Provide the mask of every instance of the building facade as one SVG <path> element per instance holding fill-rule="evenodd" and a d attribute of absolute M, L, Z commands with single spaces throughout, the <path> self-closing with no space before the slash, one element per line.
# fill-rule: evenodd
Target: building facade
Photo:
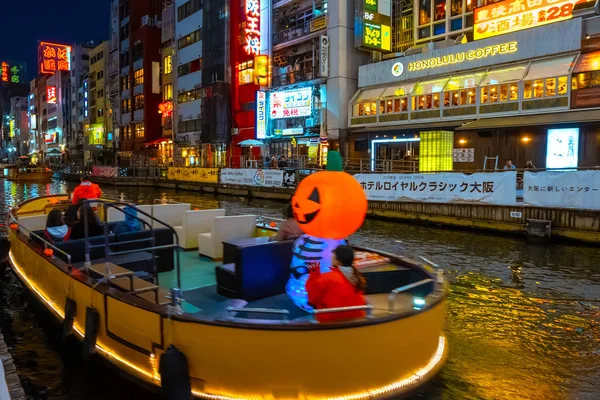
<path fill-rule="evenodd" d="M 66 146 L 68 153 L 68 159 L 72 162 L 80 165 L 84 165 L 84 136 L 85 132 L 84 121 L 89 115 L 89 99 L 83 98 L 86 92 L 89 94 L 87 79 L 89 74 L 89 69 L 90 51 L 96 46 L 92 43 L 81 45 L 74 45 L 72 51 L 71 59 L 70 84 L 70 105 L 69 110 L 70 122 L 67 127 L 67 133 Z M 86 107 L 86 99 L 88 103 Z"/>
<path fill-rule="evenodd" d="M 119 161 L 123 163 L 138 163 L 146 160 L 153 154 L 146 144 L 151 144 L 162 137 L 161 117 L 158 113 L 159 105 L 162 101 L 161 96 L 160 76 L 161 54 L 161 33 L 162 0 L 119 0 L 119 8 L 120 100 L 121 104 L 120 115 Z"/>
<path fill-rule="evenodd" d="M 471 17 L 462 14 L 456 18 L 471 22 L 471 36 L 488 35 L 473 41 L 443 41 L 409 52 L 404 56 L 362 66 L 359 72 L 359 88 L 349 105 L 349 123 L 353 132 L 350 147 L 350 157 L 366 160 L 367 168 L 381 170 L 430 170 L 501 168 L 508 159 L 522 169 L 529 160 L 537 167 L 558 168 L 569 158 L 569 166 L 593 166 L 600 162 L 600 138 L 596 122 L 600 117 L 596 78 L 600 73 L 596 18 L 588 18 L 590 12 L 584 6 L 575 17 L 551 24 L 542 23 L 528 29 L 517 29 L 509 33 L 496 31 L 491 34 L 486 30 L 500 26 L 493 18 L 495 7 L 508 7 L 507 2 L 498 2 L 473 10 L 463 7 Z M 419 10 L 419 24 L 415 24 L 415 33 L 429 23 L 435 31 L 436 19 L 429 20 Z M 440 20 L 450 27 L 455 16 L 440 13 Z M 435 161 L 436 155 L 445 152 L 446 156 Z M 443 34 L 430 31 L 432 39 Z M 567 2 L 567 8 L 573 11 L 573 4 Z M 476 26 L 473 31 L 473 12 Z M 484 17 L 491 19 L 478 23 Z"/>
<path fill-rule="evenodd" d="M 175 104 L 176 99 L 174 95 L 175 86 L 177 82 L 176 78 L 177 74 L 173 68 L 175 57 L 175 13 L 176 7 L 174 3 L 165 3 L 162 15 L 162 46 L 161 53 L 162 57 L 161 74 L 161 96 L 162 100 L 157 111 L 161 116 L 162 136 L 154 145 L 157 149 L 157 159 L 159 164 L 166 165 L 173 163 L 174 157 L 174 144 L 173 140 L 175 136 L 174 118 Z"/>

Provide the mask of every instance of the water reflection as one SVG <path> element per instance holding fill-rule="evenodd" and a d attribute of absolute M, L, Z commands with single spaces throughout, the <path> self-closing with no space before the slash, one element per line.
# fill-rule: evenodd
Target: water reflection
<path fill-rule="evenodd" d="M 413 257 L 424 256 L 442 266 L 449 274 L 452 284 L 448 301 L 447 328 L 451 351 L 449 363 L 441 375 L 428 390 L 417 397 L 429 399 L 574 399 L 597 398 L 600 364 L 600 248 L 562 244 L 527 243 L 522 237 L 500 236 L 373 220 L 369 220 L 358 233 L 352 236 L 351 242 Z M 58 398 L 106 398 L 90 395 L 90 382 L 80 379 L 63 379 L 59 371 L 64 364 L 58 356 L 57 347 L 39 327 L 35 318 L 40 314 L 22 311 L 18 302 L 7 302 L 3 310 L 4 318 L 11 321 L 17 348 L 15 356 L 20 373 L 31 383 L 28 390 L 34 396 L 44 398 L 47 388 L 60 387 Z M 232 211 L 282 217 L 284 204 L 265 200 L 249 201 L 243 198 L 204 196 L 194 193 L 162 189 L 106 186 L 102 188 L 108 198 L 118 198 L 123 191 L 128 200 L 145 203 L 159 199 L 189 202 L 203 208 L 225 208 Z M 60 182 L 20 185 L 6 181 L 0 196 L 6 205 L 44 193 L 68 193 L 76 184 Z M 122 398 L 148 398 L 149 394 L 117 378 L 111 378 L 111 384 L 118 388 L 107 397 Z M 110 372 L 100 368 L 94 372 L 98 378 L 105 382 Z M 44 368 L 29 363 L 34 359 L 43 360 Z M 29 352 L 31 346 L 35 347 L 35 354 Z"/>

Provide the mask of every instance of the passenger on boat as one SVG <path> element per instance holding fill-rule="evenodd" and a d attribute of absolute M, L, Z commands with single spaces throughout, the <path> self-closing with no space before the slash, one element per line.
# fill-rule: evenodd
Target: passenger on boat
<path fill-rule="evenodd" d="M 354 254 L 352 247 L 345 245 L 340 245 L 333 251 L 331 271 L 324 274 L 320 273 L 320 262 L 309 263 L 310 274 L 306 284 L 309 304 L 315 309 L 323 309 L 366 305 L 364 293 L 366 281 L 360 272 L 353 266 Z M 364 317 L 365 311 L 348 311 L 332 313 L 317 314 L 316 319 L 320 322 L 329 322 Z"/>
<path fill-rule="evenodd" d="M 70 204 L 64 214 L 64 220 L 67 226 L 71 228 L 79 222 L 78 212 L 79 206 L 80 205 L 78 205 Z"/>
<path fill-rule="evenodd" d="M 286 220 L 279 227 L 277 234 L 272 237 L 272 241 L 279 241 L 294 240 L 298 238 L 304 234 L 297 221 L 294 216 L 293 211 L 291 204 L 289 204 L 286 209 Z"/>
<path fill-rule="evenodd" d="M 137 211 L 128 206 L 124 208 L 125 214 L 125 220 L 118 223 L 113 229 L 113 233 L 117 234 L 121 233 L 136 232 L 141 231 L 143 227 L 141 222 L 137 218 Z"/>
<path fill-rule="evenodd" d="M 100 188 L 97 184 L 91 183 L 88 175 L 83 175 L 81 179 L 81 184 L 74 190 L 72 198 L 72 204 L 79 204 L 79 201 L 85 199 L 96 199 L 102 197 L 102 192 Z"/>
<path fill-rule="evenodd" d="M 88 227 L 88 237 L 100 236 L 104 235 L 104 231 L 103 226 L 99 223 L 99 219 L 91 207 L 87 205 L 82 205 L 79 207 L 78 214 L 79 222 L 72 227 L 70 238 L 73 240 L 85 238 L 85 224 L 87 221 Z"/>
<path fill-rule="evenodd" d="M 62 211 L 58 209 L 52 209 L 48 215 L 47 219 L 46 228 L 44 231 L 44 236 L 52 243 L 60 241 L 64 241 L 68 240 L 70 236 L 71 230 L 66 224 L 63 217 Z"/>

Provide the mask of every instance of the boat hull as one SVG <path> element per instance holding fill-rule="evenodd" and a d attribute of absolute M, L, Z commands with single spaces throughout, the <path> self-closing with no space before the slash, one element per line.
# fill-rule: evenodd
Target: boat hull
<path fill-rule="evenodd" d="M 79 339 L 83 339 L 87 307 L 95 308 L 100 317 L 96 353 L 130 375 L 156 386 L 160 386 L 158 364 L 161 354 L 172 344 L 187 356 L 193 395 L 202 398 L 301 398 L 305 399 L 344 398 L 383 398 L 412 391 L 437 373 L 447 356 L 447 342 L 443 334 L 445 300 L 443 296 L 427 310 L 380 321 L 349 326 L 305 325 L 301 327 L 286 325 L 260 326 L 200 321 L 183 316 L 168 316 L 164 308 L 135 298 L 77 272 L 71 273 L 62 261 L 46 256 L 30 245 L 27 238 L 13 227 L 8 231 L 11 242 L 10 263 L 18 277 L 59 321 L 63 321 L 66 298 L 72 299 L 77 305 L 74 321 L 74 332 Z"/>
<path fill-rule="evenodd" d="M 47 172 L 42 172 L 20 173 L 9 173 L 6 179 L 13 181 L 42 181 L 46 182 L 51 181 L 53 174 L 52 170 Z"/>

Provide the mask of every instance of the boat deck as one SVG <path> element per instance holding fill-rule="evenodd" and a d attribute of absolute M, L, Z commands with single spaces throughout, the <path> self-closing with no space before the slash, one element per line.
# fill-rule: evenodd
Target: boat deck
<path fill-rule="evenodd" d="M 217 293 L 215 267 L 222 264 L 222 262 L 216 262 L 209 258 L 199 256 L 196 250 L 188 251 L 178 250 L 180 254 L 181 283 L 184 301 L 182 307 L 184 312 L 203 320 L 212 320 L 225 319 L 233 315 L 227 312 L 228 305 L 234 307 L 284 309 L 289 311 L 288 320 L 298 323 L 312 321 L 312 316 L 298 308 L 286 293 L 250 302 L 242 300 L 228 298 Z M 387 294 L 366 295 L 368 303 L 372 305 L 374 314 L 387 313 L 388 309 L 388 298 Z M 169 290 L 177 285 L 177 279 L 176 270 L 159 273 L 159 284 L 162 289 Z M 397 311 L 409 310 L 413 307 L 412 296 L 408 294 L 400 294 L 397 299 Z M 281 320 L 281 316 L 275 315 L 261 314 L 261 320 Z M 250 313 L 237 313 L 235 317 L 248 318 L 256 317 Z"/>

